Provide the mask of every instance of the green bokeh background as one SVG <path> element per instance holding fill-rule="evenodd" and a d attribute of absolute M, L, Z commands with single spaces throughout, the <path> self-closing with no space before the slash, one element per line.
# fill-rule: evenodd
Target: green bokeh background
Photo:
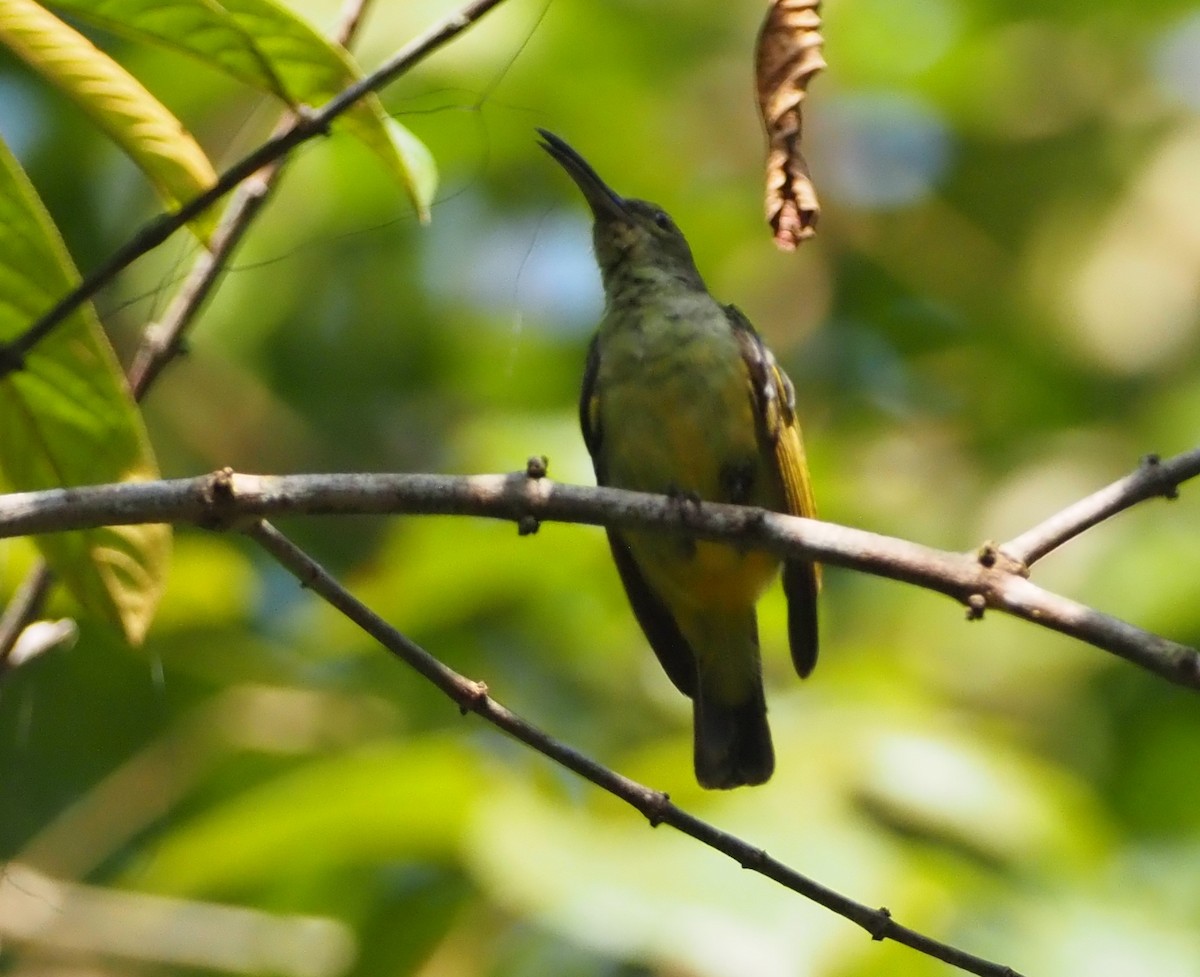
<path fill-rule="evenodd" d="M 823 517 L 956 550 L 1007 538 L 1133 468 L 1142 454 L 1194 448 L 1200 406 L 1200 15 L 1183 0 L 830 0 L 825 9 L 827 71 L 812 85 L 805 140 L 823 206 L 819 237 L 792 256 L 775 252 L 761 217 L 761 140 L 752 97 L 752 48 L 764 5 L 713 0 L 511 0 L 386 92 L 385 102 L 436 154 L 444 180 L 430 228 L 419 227 L 373 157 L 342 136 L 304 146 L 195 330 L 188 357 L 163 375 L 144 408 L 164 474 L 183 477 L 226 465 L 245 471 L 508 471 L 543 453 L 560 481 L 592 481 L 574 415 L 585 345 L 601 308 L 584 210 L 568 181 L 534 144 L 535 125 L 562 133 L 621 191 L 662 202 L 686 231 L 713 292 L 747 311 L 795 380 Z M 130 652 L 103 625 L 81 618 L 79 642 L 16 669 L 0 690 L 0 966 L 20 975 L 67 967 L 96 974 L 214 972 L 336 975 L 663 975 L 669 977 L 944 975 L 950 968 L 864 932 L 624 807 L 458 710 L 239 539 L 180 529 L 166 602 L 143 650 Z M 972 624 L 946 599 L 839 569 L 826 572 L 822 664 L 804 686 L 789 671 L 779 595 L 764 600 L 760 620 L 779 773 L 764 788 L 708 795 L 691 778 L 689 708 L 658 670 L 627 609 L 600 530 L 551 524 L 524 539 L 509 525 L 448 517 L 287 522 L 289 530 L 379 614 L 534 723 L 856 900 L 889 908 L 901 922 L 1039 977 L 1200 976 L 1200 699 L 1092 648 L 997 614 Z M 1200 645 L 1200 504 L 1187 486 L 1176 503 L 1150 502 L 1095 529 L 1036 567 L 1036 582 L 1176 640 Z M 79 115 L 10 60 L 0 60 L 0 130 L 28 169 L 83 270 L 93 267 L 157 207 L 141 178 Z M 255 96 L 179 57 L 97 35 L 227 163 L 263 139 L 276 111 Z M 98 303 L 118 349 L 126 356 L 188 266 L 195 245 L 181 238 L 139 264 Z M 373 6 L 358 51 L 369 68 L 453 5 L 426 1 Z M 94 940 L 76 923 L 21 930 L 72 881 L 71 899 L 97 898 Z M 118 894 L 174 897 L 161 947 Z M 0 597 L 8 598 L 33 558 L 28 543 L 0 541 Z M 297 7 L 327 28 L 337 7 L 315 0 Z M 202 914 L 214 904 L 253 910 L 238 923 Z"/>

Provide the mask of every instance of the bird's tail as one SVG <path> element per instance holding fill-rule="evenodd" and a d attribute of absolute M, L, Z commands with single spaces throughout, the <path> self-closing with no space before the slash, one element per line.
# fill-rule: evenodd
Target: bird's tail
<path fill-rule="evenodd" d="M 767 723 L 765 699 L 760 679 L 747 698 L 735 703 L 726 702 L 726 697 L 705 689 L 705 681 L 702 675 L 694 699 L 694 760 L 696 777 L 701 786 L 710 789 L 728 789 L 740 786 L 761 784 L 769 779 L 774 769 L 774 754 L 770 731 Z"/>

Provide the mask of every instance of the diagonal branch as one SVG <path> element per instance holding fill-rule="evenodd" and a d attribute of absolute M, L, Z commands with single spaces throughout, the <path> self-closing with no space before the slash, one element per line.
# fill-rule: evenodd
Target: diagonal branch
<path fill-rule="evenodd" d="M 39 561 L 28 573 L 0 615 L 0 678 L 12 662 L 11 657 L 19 639 L 27 626 L 37 617 L 53 582 L 53 576 L 44 561 Z"/>
<path fill-rule="evenodd" d="M 340 93 L 317 110 L 308 111 L 296 117 L 293 123 L 223 172 L 212 187 L 171 213 L 163 214 L 144 225 L 126 244 L 119 248 L 19 336 L 7 345 L 0 345 L 0 378 L 21 368 L 27 353 L 62 321 L 136 260 L 164 242 L 176 231 L 208 209 L 240 183 L 307 140 L 327 132 L 332 122 L 365 95 L 378 90 L 407 71 L 484 16 L 503 0 L 473 0 L 460 10 L 436 24 L 402 48 L 380 67 Z"/>
<path fill-rule="evenodd" d="M 185 334 L 224 270 L 234 250 L 274 190 L 286 160 L 282 158 L 262 168 L 256 175 L 242 182 L 223 214 L 208 250 L 201 251 L 161 320 L 147 327 L 128 373 L 130 387 L 136 400 L 141 401 L 164 367 L 182 351 Z M 368 0 L 346 0 L 337 26 L 330 36 L 341 46 L 349 47 L 361 23 Z M 273 131 L 273 137 L 281 136 L 296 123 L 297 115 L 291 111 L 285 111 Z"/>
<path fill-rule="evenodd" d="M 1136 471 L 1068 507 L 999 547 L 1005 556 L 1027 567 L 1084 531 L 1135 504 L 1154 497 L 1174 498 L 1181 483 L 1200 474 L 1200 447 L 1165 461 L 1155 455 L 1148 455 Z"/>
<path fill-rule="evenodd" d="M 1113 652 L 1182 685 L 1200 690 L 1200 653 L 1041 589 L 1026 579 L 1027 567 L 993 545 L 973 554 L 951 553 L 843 526 L 742 507 L 716 504 L 684 505 L 672 498 L 618 490 L 554 484 L 544 477 L 544 463 L 535 458 L 524 473 L 469 477 L 370 474 L 282 476 L 238 475 L 227 469 L 205 477 L 148 483 L 99 486 L 0 496 L 0 536 L 156 521 L 193 522 L 210 529 L 242 528 L 308 585 L 445 692 L 452 700 L 633 805 L 654 824 L 666 823 L 865 928 L 876 939 L 893 939 L 972 973 L 994 977 L 1017 977 L 1011 969 L 982 959 L 895 923 L 885 909 L 873 910 L 815 882 L 746 843 L 680 810 L 660 794 L 625 778 L 547 736 L 487 697 L 485 687 L 462 677 L 406 639 L 352 597 L 308 557 L 260 519 L 266 514 L 410 513 L 475 515 L 514 520 L 523 534 L 535 531 L 542 519 L 673 532 L 758 546 L 779 554 L 812 558 L 923 586 L 963 601 L 974 618 L 991 606 Z M 1072 508 L 1092 513 L 1048 521 L 1057 539 L 1065 539 L 1143 498 L 1169 493 L 1162 479 L 1152 485 L 1120 483 Z M 1195 452 L 1160 463 L 1172 486 L 1196 475 Z"/>
<path fill-rule="evenodd" d="M 616 489 L 567 485 L 529 474 L 462 476 L 363 474 L 264 476 L 236 474 L 226 470 L 198 478 L 0 495 L 0 537 L 100 526 L 152 522 L 189 522 L 215 529 L 234 527 L 249 520 L 276 515 L 389 514 L 475 515 L 516 521 L 522 533 L 534 532 L 542 519 L 626 528 L 654 529 L 757 546 L 783 556 L 801 556 L 905 582 L 950 596 L 964 604 L 973 619 L 992 607 L 1111 652 L 1184 687 L 1200 690 L 1200 652 L 1049 592 L 1026 580 L 1024 566 L 1004 559 L 993 546 L 976 553 L 954 553 L 845 526 L 744 507 L 709 503 L 682 506 L 677 499 Z"/>
<path fill-rule="evenodd" d="M 873 909 L 819 883 L 733 835 L 723 831 L 675 806 L 664 794 L 629 779 L 560 742 L 489 697 L 485 684 L 466 679 L 403 635 L 348 592 L 327 571 L 271 525 L 260 521 L 246 528 L 245 533 L 266 550 L 306 588 L 311 589 L 446 694 L 465 713 L 469 711 L 636 808 L 654 826 L 664 823 L 732 858 L 743 867 L 761 874 L 861 926 L 876 940 L 890 939 L 981 977 L 1021 977 L 1012 968 L 991 962 L 897 923 L 887 909 Z"/>

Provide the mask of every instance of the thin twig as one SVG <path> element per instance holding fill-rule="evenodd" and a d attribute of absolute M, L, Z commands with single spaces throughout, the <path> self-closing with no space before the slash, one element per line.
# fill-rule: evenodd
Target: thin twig
<path fill-rule="evenodd" d="M 185 333 L 224 270 L 233 251 L 274 190 L 286 160 L 280 158 L 243 182 L 225 210 L 208 249 L 199 254 L 163 318 L 146 329 L 129 371 L 129 383 L 135 399 L 140 401 L 166 364 L 182 352 Z M 367 5 L 367 0 L 347 0 L 331 38 L 344 47 L 348 47 L 356 34 Z M 282 135 L 296 123 L 296 113 L 285 111 L 272 132 L 272 138 Z"/>
<path fill-rule="evenodd" d="M 0 678 L 4 675 L 8 668 L 12 651 L 25 628 L 38 614 L 54 577 L 44 563 L 39 562 L 27 575 L 0 616 Z"/>
<path fill-rule="evenodd" d="M 1174 498 L 1181 483 L 1200 474 L 1200 448 L 1163 461 L 1156 455 L 1148 455 L 1136 471 L 1061 511 L 999 547 L 1006 556 L 1028 567 L 1055 549 L 1086 530 L 1134 504 L 1155 497 Z"/>
<path fill-rule="evenodd" d="M 669 497 L 606 488 L 565 485 L 525 474 L 465 476 L 362 474 L 265 476 L 236 474 L 227 470 L 200 478 L 55 490 L 0 496 L 0 537 L 144 522 L 191 522 L 214 529 L 235 527 L 251 519 L 279 515 L 387 514 L 430 514 L 483 516 L 515 521 L 523 533 L 533 531 L 541 520 L 672 531 L 697 537 L 754 545 L 783 556 L 801 556 L 921 586 L 961 601 L 974 619 L 990 608 L 1018 616 L 1111 652 L 1183 686 L 1200 690 L 1200 652 L 1046 591 L 1023 578 L 1024 568 L 999 558 L 993 547 L 977 553 L 953 553 L 845 526 L 744 507 L 709 503 L 684 508 Z"/>
<path fill-rule="evenodd" d="M 485 684 L 461 676 L 398 631 L 353 596 L 308 555 L 267 522 L 256 522 L 244 531 L 299 580 L 302 585 L 316 593 L 447 695 L 465 713 L 471 711 L 520 741 L 631 805 L 654 826 L 665 823 L 737 861 L 742 867 L 759 873 L 861 926 L 876 940 L 890 939 L 981 977 L 1021 977 L 1013 969 L 984 959 L 897 923 L 887 909 L 872 909 L 822 885 L 744 841 L 688 813 L 670 802 L 667 796 L 619 774 L 557 740 L 489 697 Z"/>
<path fill-rule="evenodd" d="M 161 215 L 146 224 L 18 337 L 0 348 L 0 378 L 22 367 L 25 357 L 35 345 L 84 302 L 88 300 L 137 259 L 163 243 L 176 231 L 208 209 L 240 183 L 307 140 L 327 132 L 332 122 L 364 96 L 381 88 L 414 66 L 481 18 L 504 0 L 473 0 L 456 13 L 444 19 L 406 45 L 375 71 L 343 90 L 319 109 L 302 113 L 285 131 L 271 138 L 223 172 L 212 187 L 171 213 Z"/>
<path fill-rule="evenodd" d="M 276 163 L 264 169 L 259 175 L 244 182 L 226 210 L 212 238 L 211 250 L 201 251 L 161 321 L 147 326 L 128 373 L 130 387 L 135 399 L 140 402 L 163 368 L 183 351 L 185 333 L 222 273 L 233 251 L 254 218 L 269 198 L 282 164 Z M 284 117 L 276 131 L 288 125 L 294 117 L 289 113 Z"/>

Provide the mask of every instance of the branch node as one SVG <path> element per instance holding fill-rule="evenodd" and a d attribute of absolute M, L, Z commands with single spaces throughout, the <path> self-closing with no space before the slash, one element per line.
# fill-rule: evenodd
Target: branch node
<path fill-rule="evenodd" d="M 671 803 L 669 794 L 659 791 L 647 791 L 643 802 L 640 807 L 643 814 L 652 828 L 656 828 L 666 820 Z"/>
<path fill-rule="evenodd" d="M 992 569 L 1024 578 L 1028 578 L 1030 573 L 1028 565 L 1022 560 L 1009 555 L 1006 551 L 990 540 L 984 542 L 976 552 L 976 558 L 979 564 L 986 569 Z"/>
<path fill-rule="evenodd" d="M 892 915 L 888 907 L 879 907 L 871 916 L 871 924 L 866 927 L 873 941 L 883 941 L 888 937 L 894 924 Z"/>
<path fill-rule="evenodd" d="M 207 487 L 211 500 L 215 501 L 219 500 L 232 499 L 234 495 L 233 479 L 234 473 L 232 467 L 226 466 L 212 473 Z"/>
<path fill-rule="evenodd" d="M 532 456 L 527 460 L 526 471 L 526 476 L 531 479 L 537 480 L 546 477 L 548 470 L 548 457 L 544 455 L 539 456 Z"/>
<path fill-rule="evenodd" d="M 987 606 L 987 602 L 985 596 L 980 593 L 973 593 L 967 599 L 966 604 L 967 606 L 966 617 L 968 621 L 980 620 L 984 617 L 984 613 Z"/>
<path fill-rule="evenodd" d="M 521 536 L 536 534 L 540 527 L 540 522 L 534 515 L 526 514 L 519 518 L 517 523 L 518 533 Z"/>
<path fill-rule="evenodd" d="M 319 578 L 319 573 L 315 566 L 307 566 L 303 574 L 298 576 L 299 585 L 303 589 L 312 589 Z"/>
<path fill-rule="evenodd" d="M 488 687 L 485 682 L 464 680 L 456 686 L 455 698 L 459 707 L 461 714 L 465 716 L 470 712 L 478 712 L 488 699 Z"/>
<path fill-rule="evenodd" d="M 699 515 L 703 510 L 703 503 L 699 494 L 694 491 L 682 489 L 672 484 L 666 493 L 673 505 L 682 523 L 687 524 L 691 523 L 694 515 Z"/>
<path fill-rule="evenodd" d="M 199 527 L 211 530 L 227 530 L 235 528 L 240 520 L 253 522 L 257 521 L 257 517 L 246 517 L 239 514 L 235 505 L 236 495 L 234 482 L 235 474 L 233 468 L 225 467 L 210 474 L 201 487 L 200 494 L 206 511 L 196 520 Z"/>
<path fill-rule="evenodd" d="M 1176 669 L 1185 684 L 1195 686 L 1200 680 L 1200 655 L 1194 649 L 1187 649 L 1187 653 L 1180 655 L 1176 661 Z"/>
<path fill-rule="evenodd" d="M 765 523 L 767 514 L 766 511 L 760 508 L 755 508 L 746 512 L 744 516 L 742 528 L 746 533 L 755 533 L 759 531 Z"/>
<path fill-rule="evenodd" d="M 306 130 L 326 136 L 331 134 L 331 120 L 325 117 L 324 113 L 307 105 L 302 104 L 294 110 L 299 124 Z"/>
<path fill-rule="evenodd" d="M 744 870 L 760 871 L 768 860 L 768 854 L 765 849 L 757 848 L 743 857 L 738 859 L 740 865 Z"/>
<path fill-rule="evenodd" d="M 1141 473 L 1154 482 L 1164 483 L 1159 486 L 1160 494 L 1169 501 L 1173 501 L 1179 498 L 1179 490 L 1178 485 L 1175 481 L 1171 480 L 1169 475 L 1163 475 L 1160 455 L 1156 453 L 1149 453 L 1141 458 Z"/>

